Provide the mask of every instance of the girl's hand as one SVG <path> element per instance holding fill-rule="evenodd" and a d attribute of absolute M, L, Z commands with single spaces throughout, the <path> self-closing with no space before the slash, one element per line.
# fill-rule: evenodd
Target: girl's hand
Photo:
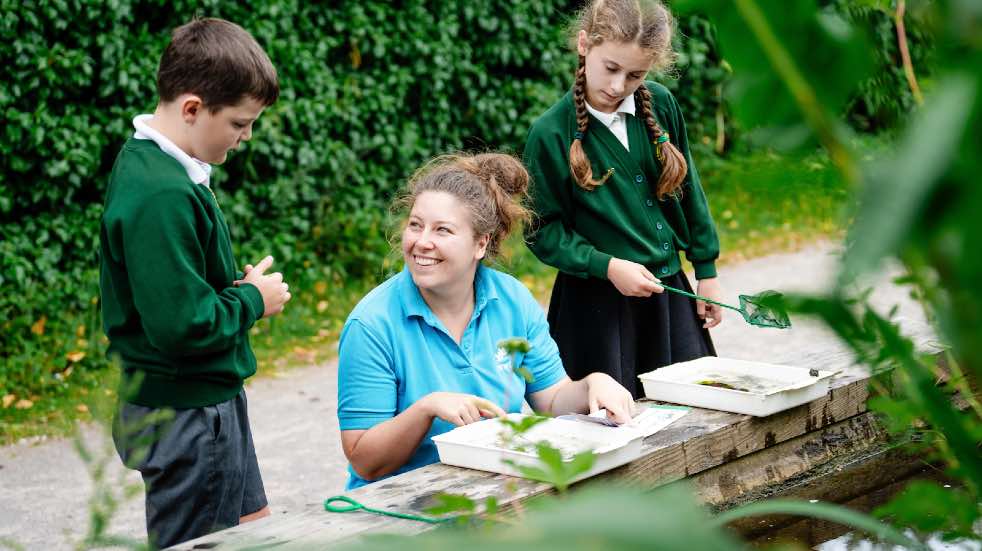
<path fill-rule="evenodd" d="M 479 421 L 483 418 L 502 417 L 506 415 L 505 411 L 489 400 L 468 394 L 447 392 L 435 392 L 427 395 L 422 399 L 425 410 L 429 415 L 442 419 L 457 426 L 461 426 Z"/>
<path fill-rule="evenodd" d="M 648 270 L 641 264 L 617 258 L 611 258 L 608 267 L 607 276 L 621 294 L 626 296 L 647 297 L 654 293 L 661 293 L 665 290 L 659 285 L 660 281 Z"/>
<path fill-rule="evenodd" d="M 588 385 L 588 399 L 590 414 L 602 408 L 606 409 L 609 418 L 621 425 L 630 422 L 633 418 L 635 402 L 630 392 L 608 375 L 603 373 L 592 373 L 585 378 Z"/>
<path fill-rule="evenodd" d="M 721 306 L 696 300 L 697 313 L 704 321 L 704 328 L 712 328 L 718 325 L 722 321 L 723 309 Z M 717 278 L 699 279 L 697 286 L 697 294 L 718 302 L 722 302 L 723 295 L 721 286 Z"/>

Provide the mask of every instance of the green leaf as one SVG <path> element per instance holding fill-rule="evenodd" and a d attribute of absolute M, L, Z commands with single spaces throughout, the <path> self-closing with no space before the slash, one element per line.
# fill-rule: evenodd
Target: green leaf
<path fill-rule="evenodd" d="M 510 354 L 523 353 L 527 353 L 532 349 L 531 344 L 526 338 L 514 337 L 512 338 L 504 339 L 497 341 L 497 347 L 505 350 L 505 352 Z"/>
<path fill-rule="evenodd" d="M 568 477 L 573 478 L 590 470 L 593 466 L 597 457 L 594 453 L 587 451 L 575 455 L 568 463 L 565 470 Z"/>
<path fill-rule="evenodd" d="M 561 473 L 563 470 L 563 459 L 559 450 L 546 443 L 536 443 L 536 450 L 540 461 L 550 473 Z"/>
<path fill-rule="evenodd" d="M 533 427 L 549 419 L 548 417 L 540 415 L 526 415 L 515 421 L 506 417 L 499 418 L 499 422 L 510 430 L 513 436 L 525 433 Z"/>
<path fill-rule="evenodd" d="M 932 481 L 917 480 L 910 483 L 901 494 L 887 504 L 876 509 L 874 515 L 881 518 L 890 518 L 892 522 L 926 533 L 943 532 L 949 537 L 958 537 L 977 538 L 972 529 L 973 523 L 980 515 L 979 510 L 980 506 L 964 488 L 950 487 L 945 488 Z"/>
<path fill-rule="evenodd" d="M 533 374 L 528 369 L 523 366 L 521 366 L 517 368 L 516 367 L 515 372 L 520 375 L 527 384 L 533 383 L 535 379 Z"/>
<path fill-rule="evenodd" d="M 870 73 L 872 66 L 869 44 L 864 32 L 830 9 L 818 9 L 814 1 L 785 2 L 780 0 L 680 0 L 672 5 L 683 13 L 697 12 L 708 14 L 716 27 L 721 53 L 734 71 L 727 88 L 727 97 L 737 118 L 750 128 L 767 128 L 769 145 L 785 149 L 803 145 L 808 130 L 801 124 L 806 121 L 825 143 L 830 135 L 843 133 L 844 127 L 834 121 L 834 114 L 842 111 L 857 82 Z"/>
<path fill-rule="evenodd" d="M 916 115 L 893 156 L 867 167 L 860 202 L 854 225 L 850 232 L 850 244 L 846 253 L 839 283 L 843 285 L 852 281 L 858 276 L 876 268 L 884 256 L 895 253 L 912 233 L 923 229 L 918 219 L 925 214 L 926 200 L 932 191 L 943 182 L 942 176 L 949 166 L 965 131 L 977 92 L 977 85 L 969 75 L 953 75 L 940 82 L 934 94 L 928 97 L 924 106 Z"/>
<path fill-rule="evenodd" d="M 494 496 L 490 496 L 486 498 L 484 503 L 485 507 L 485 514 L 491 516 L 497 515 L 498 509 L 498 499 Z"/>
<path fill-rule="evenodd" d="M 526 465 L 520 465 L 511 460 L 506 459 L 502 462 L 509 465 L 517 469 L 521 474 L 527 478 L 541 482 L 552 483 L 552 479 L 548 472 L 541 467 Z"/>
<path fill-rule="evenodd" d="M 905 401 L 899 401 L 890 397 L 878 396 L 869 399 L 867 403 L 870 410 L 882 414 L 889 430 L 893 433 L 898 433 L 906 431 L 910 429 L 917 418 L 911 405 Z"/>
<path fill-rule="evenodd" d="M 425 509 L 425 512 L 432 515 L 443 515 L 451 513 L 473 513 L 477 504 L 467 496 L 447 493 L 439 493 L 433 497 L 438 501 L 438 504 Z"/>

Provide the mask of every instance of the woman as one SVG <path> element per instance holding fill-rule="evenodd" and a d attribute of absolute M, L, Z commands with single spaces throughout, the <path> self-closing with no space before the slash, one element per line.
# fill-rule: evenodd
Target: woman
<path fill-rule="evenodd" d="M 369 293 L 353 310 L 342 331 L 339 354 L 338 409 L 343 450 L 350 463 L 348 489 L 435 462 L 439 459 L 431 437 L 465 424 L 521 410 L 523 397 L 538 411 L 554 414 L 593 411 L 604 407 L 616 422 L 629 422 L 633 405 L 631 394 L 607 375 L 598 372 L 573 383 L 566 375 L 542 309 L 522 284 L 512 277 L 482 265 L 482 260 L 495 258 L 504 239 L 529 215 L 514 196 L 524 197 L 530 177 L 517 159 L 499 154 L 440 157 L 414 174 L 407 193 L 397 204 L 409 211 L 401 234 L 405 269 Z M 512 370 L 511 358 L 496 346 L 502 339 L 527 338 L 532 348 L 516 360 L 532 374 L 530 382 Z"/>

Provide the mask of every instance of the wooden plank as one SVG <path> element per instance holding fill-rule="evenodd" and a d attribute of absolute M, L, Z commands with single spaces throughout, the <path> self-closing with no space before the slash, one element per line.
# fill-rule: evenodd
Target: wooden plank
<path fill-rule="evenodd" d="M 645 440 L 642 458 L 604 475 L 628 481 L 654 485 L 696 474 L 705 470 L 772 446 L 866 411 L 867 385 L 865 379 L 852 379 L 832 389 L 826 396 L 807 404 L 767 417 L 761 418 L 715 411 L 696 409 L 666 429 Z"/>
<path fill-rule="evenodd" d="M 694 408 L 690 413 L 666 429 L 646 439 L 639 460 L 596 477 L 654 486 L 693 475 L 841 422 L 866 411 L 867 385 L 863 370 L 850 369 L 848 355 L 838 352 L 833 355 L 813 355 L 805 367 L 845 370 L 832 383 L 832 391 L 814 402 L 764 418 Z M 281 515 L 222 531 L 178 545 L 174 549 L 241 548 L 259 544 L 289 547 L 340 542 L 367 533 L 389 533 L 412 534 L 431 529 L 434 525 L 359 512 L 347 513 L 328 513 L 318 506 L 303 511 Z M 442 492 L 465 495 L 478 502 L 495 495 L 502 510 L 518 506 L 524 501 L 552 490 L 549 485 L 495 474 L 434 464 L 356 490 L 346 494 L 370 507 L 420 515 L 433 503 L 433 496 Z"/>
<path fill-rule="evenodd" d="M 721 505 L 795 478 L 831 461 L 864 452 L 880 445 L 885 441 L 887 433 L 872 413 L 864 413 L 778 444 L 760 451 L 704 471 L 689 479 L 700 501 L 710 505 Z"/>

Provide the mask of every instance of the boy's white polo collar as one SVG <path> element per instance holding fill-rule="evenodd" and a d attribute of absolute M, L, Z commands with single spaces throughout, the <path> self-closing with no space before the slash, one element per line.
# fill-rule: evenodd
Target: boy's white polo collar
<path fill-rule="evenodd" d="M 589 113 L 596 118 L 607 127 L 610 128 L 613 124 L 619 120 L 623 120 L 623 114 L 636 115 L 636 107 L 633 93 L 629 95 L 620 103 L 615 111 L 611 113 L 605 113 L 597 110 L 590 105 L 589 102 L 584 102 Z"/>
<path fill-rule="evenodd" d="M 195 183 L 210 187 L 209 180 L 212 166 L 189 155 L 177 146 L 168 138 L 148 125 L 148 121 L 153 118 L 153 114 L 143 114 L 135 117 L 133 123 L 135 129 L 134 138 L 154 141 L 160 148 L 164 152 L 171 156 L 183 166 L 191 180 Z"/>

